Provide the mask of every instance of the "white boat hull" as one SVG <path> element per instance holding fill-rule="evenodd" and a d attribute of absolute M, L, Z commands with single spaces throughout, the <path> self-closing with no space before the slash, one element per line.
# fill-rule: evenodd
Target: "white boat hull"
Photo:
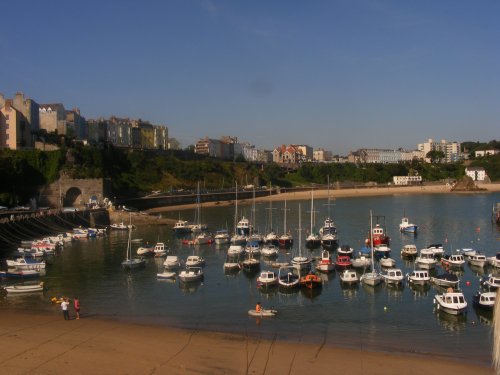
<path fill-rule="evenodd" d="M 248 315 L 255 317 L 271 317 L 276 315 L 277 314 L 277 310 L 271 310 L 273 309 L 266 310 L 268 309 L 263 309 L 259 312 L 253 309 L 252 309 L 248 311 Z"/>

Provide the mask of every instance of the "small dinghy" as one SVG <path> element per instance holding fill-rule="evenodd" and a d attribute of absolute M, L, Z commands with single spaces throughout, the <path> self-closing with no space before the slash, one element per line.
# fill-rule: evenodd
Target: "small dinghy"
<path fill-rule="evenodd" d="M 165 270 L 164 269 L 163 273 L 157 273 L 157 278 L 160 279 L 172 279 L 176 277 L 176 273 L 171 271 Z"/>
<path fill-rule="evenodd" d="M 6 271 L 1 271 L 0 273 L 0 277 L 5 278 L 35 278 L 40 276 L 40 271 L 34 270 L 14 270 L 8 271 L 10 270 Z"/>
<path fill-rule="evenodd" d="M 456 288 L 458 287 L 459 279 L 456 275 L 449 273 L 445 273 L 443 274 L 438 275 L 435 277 L 431 277 L 431 282 L 436 285 L 444 287 L 449 287 Z"/>
<path fill-rule="evenodd" d="M 39 284 L 27 285 L 17 285 L 9 286 L 5 287 L 7 294 L 19 294 L 24 293 L 39 292 L 43 291 L 44 287 L 44 283 L 40 282 Z"/>
<path fill-rule="evenodd" d="M 252 310 L 248 310 L 248 315 L 255 317 L 272 317 L 276 315 L 277 314 L 277 310 L 271 309 L 262 309 L 259 311 L 254 310 L 256 309 L 250 309 Z"/>

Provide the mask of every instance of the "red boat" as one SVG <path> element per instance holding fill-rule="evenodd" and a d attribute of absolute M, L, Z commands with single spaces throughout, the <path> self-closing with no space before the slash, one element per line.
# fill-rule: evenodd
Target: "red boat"
<path fill-rule="evenodd" d="M 390 242 L 390 237 L 385 234 L 385 230 L 384 229 L 380 224 L 376 224 L 376 226 L 372 228 L 373 245 L 376 246 L 381 245 L 385 245 L 389 246 Z M 371 244 L 371 241 L 370 236 L 366 241 L 367 245 Z"/>
<path fill-rule="evenodd" d="M 339 255 L 337 258 L 336 263 L 335 263 L 337 268 L 341 268 L 342 269 L 350 267 L 352 264 L 351 258 L 347 255 Z"/>
<path fill-rule="evenodd" d="M 300 278 L 300 285 L 305 287 L 309 289 L 313 289 L 318 288 L 322 286 L 322 279 L 318 275 L 311 273 L 308 274 Z"/>

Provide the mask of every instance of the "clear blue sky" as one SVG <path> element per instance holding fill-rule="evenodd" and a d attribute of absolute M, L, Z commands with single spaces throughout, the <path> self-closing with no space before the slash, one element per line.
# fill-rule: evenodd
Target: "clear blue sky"
<path fill-rule="evenodd" d="M 136 1 L 124 0 L 46 1 L 26 0 L 4 3 L 0 11 L 0 92 L 10 98 L 19 90 L 40 103 L 62 102 L 67 108 L 78 107 L 86 118 L 116 116 L 138 118 L 169 126 L 170 136 L 178 138 L 183 147 L 206 135 L 213 138 L 229 134 L 268 150 L 282 143 L 301 143 L 343 154 L 359 148 L 412 148 L 429 138 L 461 141 L 470 140 L 486 141 L 500 138 L 500 2 L 495 0 L 404 1 L 348 0 L 283 1 L 193 0 Z"/>

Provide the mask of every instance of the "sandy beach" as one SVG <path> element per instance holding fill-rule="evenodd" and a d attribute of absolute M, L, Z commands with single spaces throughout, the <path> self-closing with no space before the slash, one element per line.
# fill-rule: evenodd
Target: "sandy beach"
<path fill-rule="evenodd" d="M 4 374 L 208 374 L 309 374 L 313 373 L 338 374 L 443 374 L 466 375 L 494 374 L 493 370 L 487 366 L 465 363 L 450 358 L 404 353 L 368 352 L 362 349 L 349 349 L 330 347 L 321 342 L 314 344 L 295 343 L 280 341 L 279 337 L 273 340 L 267 340 L 223 333 L 181 330 L 163 327 L 132 324 L 101 319 L 96 316 L 82 315 L 82 319 L 65 321 L 55 305 L 54 313 L 23 313 L 2 311 L 0 323 L 0 365 Z"/>
<path fill-rule="evenodd" d="M 451 191 L 450 186 L 442 185 L 403 186 L 392 186 L 363 188 L 343 189 L 331 189 L 329 193 L 328 189 L 314 191 L 314 199 L 326 199 L 330 193 L 330 199 L 345 198 L 349 198 L 373 196 L 402 195 L 433 194 L 480 194 L 500 192 L 500 183 L 491 183 L 489 184 L 481 184 L 477 186 L 483 190 L 470 192 L 459 192 Z M 284 193 L 256 198 L 256 201 L 266 201 L 303 200 L 310 199 L 311 195 L 310 191 L 301 191 L 299 192 Z M 144 212 L 152 214 L 160 212 L 175 211 L 186 209 L 193 209 L 195 204 L 161 207 L 150 209 Z M 233 205 L 234 201 L 226 201 L 222 202 L 211 202 L 203 203 L 204 208 L 217 205 Z M 251 204 L 251 200 L 240 200 L 238 203 L 242 205 Z"/>

